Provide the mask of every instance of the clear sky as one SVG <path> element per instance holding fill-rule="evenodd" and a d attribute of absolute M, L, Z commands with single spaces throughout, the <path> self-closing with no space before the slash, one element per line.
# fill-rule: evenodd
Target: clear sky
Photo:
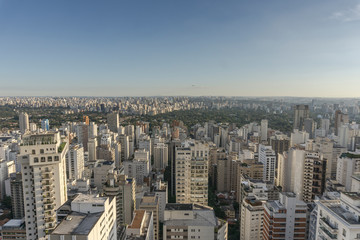
<path fill-rule="evenodd" d="M 52 96 L 128 96 L 179 95 L 274 96 L 360 97 L 360 0 L 227 0 L 223 1 L 203 0 L 96 0 L 0 0 L 0 96 L 16 95 L 37 96 L 41 95 Z"/>

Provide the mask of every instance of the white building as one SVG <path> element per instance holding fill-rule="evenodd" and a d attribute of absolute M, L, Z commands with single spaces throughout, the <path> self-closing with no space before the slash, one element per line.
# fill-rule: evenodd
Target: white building
<path fill-rule="evenodd" d="M 15 161 L 6 161 L 2 159 L 0 159 L 0 196 L 2 200 L 4 198 L 6 194 L 5 185 L 6 179 L 8 179 L 9 178 L 11 173 L 15 173 L 16 171 Z"/>
<path fill-rule="evenodd" d="M 275 178 L 275 174 L 276 158 L 275 151 L 273 151 L 271 146 L 265 146 L 260 144 L 259 147 L 259 162 L 263 163 L 263 180 L 266 181 L 272 182 L 274 183 Z"/>
<path fill-rule="evenodd" d="M 56 227 L 56 214 L 55 210 L 63 204 L 67 199 L 66 170 L 66 156 L 68 149 L 68 143 L 60 140 L 60 135 L 57 131 L 56 133 L 37 134 L 31 135 L 25 135 L 21 144 L 20 151 L 19 160 L 21 164 L 21 168 L 23 183 L 25 215 L 27 229 L 26 233 L 29 240 L 36 239 L 45 240 L 47 233 Z"/>
<path fill-rule="evenodd" d="M 299 131 L 298 129 L 294 129 L 293 133 L 291 133 L 290 146 L 290 147 L 294 147 L 295 145 L 302 144 L 306 143 L 306 142 L 309 138 L 309 133 L 308 133 L 304 131 Z"/>
<path fill-rule="evenodd" d="M 360 152 L 347 152 L 349 153 L 344 153 L 339 156 L 337 163 L 337 171 L 336 178 L 337 182 L 345 186 L 345 190 L 348 191 L 352 190 L 351 189 L 352 181 L 352 175 L 357 172 L 360 172 Z"/>
<path fill-rule="evenodd" d="M 168 202 L 168 186 L 166 182 L 162 182 L 161 180 L 157 180 L 154 191 L 155 195 L 158 197 L 159 207 L 159 221 L 162 222 L 164 221 L 164 213 L 166 205 Z"/>
<path fill-rule="evenodd" d="M 163 240 L 174 239 L 191 239 L 210 240 L 208 239 L 224 240 L 228 239 L 228 226 L 227 222 L 220 219 L 216 218 L 214 211 L 212 208 L 201 205 L 193 204 L 167 204 L 164 215 L 163 236 Z"/>
<path fill-rule="evenodd" d="M 152 211 L 139 210 L 135 210 L 134 213 L 134 217 L 130 225 L 127 226 L 126 231 L 126 239 L 129 240 L 153 240 L 154 238 L 153 214 Z"/>
<path fill-rule="evenodd" d="M 83 178 L 84 168 L 84 150 L 82 146 L 78 144 L 70 147 L 67 155 L 66 156 L 66 168 L 67 178 L 72 180 L 81 179 Z"/>
<path fill-rule="evenodd" d="M 208 168 L 209 146 L 208 144 L 200 141 L 196 141 L 194 142 L 186 142 L 183 147 L 176 148 L 175 160 L 176 186 L 176 199 L 177 203 L 196 203 L 206 205 L 208 204 Z"/>
<path fill-rule="evenodd" d="M 342 192 L 339 200 L 321 200 L 315 201 L 318 208 L 317 213 L 317 224 L 316 239 L 330 239 L 347 240 L 360 239 L 360 195 L 357 193 Z"/>
<path fill-rule="evenodd" d="M 116 198 L 101 197 L 94 195 L 89 195 L 79 194 L 71 203 L 71 212 L 54 230 L 49 236 L 48 240 L 72 240 L 77 239 L 96 240 L 100 239 L 109 240 L 117 240 L 116 211 Z"/>

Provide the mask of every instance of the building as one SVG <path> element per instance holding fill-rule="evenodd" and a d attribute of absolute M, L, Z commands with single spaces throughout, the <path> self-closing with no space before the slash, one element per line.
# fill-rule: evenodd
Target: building
<path fill-rule="evenodd" d="M 82 122 L 83 123 L 79 123 L 76 127 L 76 130 L 77 142 L 83 146 L 84 150 L 84 151 L 88 151 L 88 147 L 89 133 L 88 128 L 89 130 L 89 126 Z"/>
<path fill-rule="evenodd" d="M 164 213 L 166 205 L 168 202 L 168 186 L 166 182 L 162 182 L 160 179 L 156 181 L 155 186 L 153 191 L 157 197 L 158 198 L 159 206 L 159 221 L 162 222 L 164 221 Z"/>
<path fill-rule="evenodd" d="M 97 160 L 94 165 L 93 170 L 93 183 L 99 191 L 101 191 L 103 187 L 104 184 L 106 183 L 108 174 L 110 170 L 111 171 L 114 170 L 115 166 L 114 162 L 110 161 L 102 160 Z"/>
<path fill-rule="evenodd" d="M 261 121 L 261 130 L 260 128 L 261 136 L 261 141 L 267 141 L 268 139 L 268 120 L 265 119 Z"/>
<path fill-rule="evenodd" d="M 129 240 L 153 240 L 154 238 L 153 214 L 152 211 L 139 210 L 135 210 L 134 215 L 134 217 L 131 223 L 126 229 L 126 239 Z"/>
<path fill-rule="evenodd" d="M 288 136 L 280 134 L 277 134 L 277 135 L 270 137 L 270 145 L 275 152 L 276 156 L 280 153 L 281 155 L 284 151 L 288 151 L 290 146 L 290 140 Z"/>
<path fill-rule="evenodd" d="M 263 224 L 264 206 L 263 208 L 264 201 L 257 200 L 255 197 L 247 197 L 242 201 L 240 213 L 240 240 L 258 239 L 262 239 Z"/>
<path fill-rule="evenodd" d="M 317 206 L 317 214 L 316 239 L 330 239 L 347 240 L 360 239 L 360 196 L 358 193 L 342 192 L 339 199 L 335 200 L 316 200 L 315 202 Z"/>
<path fill-rule="evenodd" d="M 144 181 L 144 178 L 149 176 L 150 170 L 150 164 L 148 152 L 144 150 L 139 150 L 135 152 L 135 158 L 131 161 L 124 161 L 123 163 L 124 169 L 124 173 L 130 177 L 135 178 L 136 180 L 136 184 L 141 185 L 143 185 Z"/>
<path fill-rule="evenodd" d="M 315 135 L 316 123 L 312 118 L 306 118 L 304 121 L 304 125 L 303 130 L 309 134 L 309 138 L 312 139 L 313 139 Z"/>
<path fill-rule="evenodd" d="M 309 106 L 307 105 L 297 105 L 295 106 L 294 107 L 294 124 L 293 129 L 303 130 L 304 122 L 305 119 L 308 118 L 309 118 Z"/>
<path fill-rule="evenodd" d="M 208 205 L 208 158 L 209 148 L 208 144 L 198 141 L 193 142 L 186 142 L 184 147 L 177 148 L 176 151 L 176 203 L 195 203 L 204 205 Z"/>
<path fill-rule="evenodd" d="M 269 181 L 274 183 L 275 177 L 276 157 L 275 153 L 272 149 L 271 146 L 265 146 L 260 144 L 259 147 L 259 163 L 260 161 L 263 165 L 263 180 L 265 181 Z"/>
<path fill-rule="evenodd" d="M 143 197 L 140 202 L 138 210 L 139 209 L 140 210 L 151 211 L 153 216 L 154 239 L 154 240 L 158 240 L 159 238 L 159 202 L 158 198 L 155 193 L 145 193 Z"/>
<path fill-rule="evenodd" d="M 13 239 L 20 240 L 26 240 L 26 232 L 25 223 L 24 219 L 12 219 L 10 220 L 2 226 L 1 232 L 2 240 L 15 240 Z"/>
<path fill-rule="evenodd" d="M 268 201 L 264 206 L 263 238 L 264 240 L 275 239 L 281 239 L 292 240 L 299 239 L 306 240 L 307 213 L 307 206 L 304 202 L 297 199 L 295 194 L 290 192 L 283 192 L 279 194 L 279 200 L 272 201 Z"/>
<path fill-rule="evenodd" d="M 20 113 L 19 116 L 19 125 L 20 131 L 23 135 L 25 133 L 30 129 L 29 124 L 29 117 L 27 113 Z"/>
<path fill-rule="evenodd" d="M 118 113 L 114 112 L 115 113 L 109 113 L 107 116 L 107 121 L 110 131 L 115 132 L 113 133 L 118 133 L 119 123 L 119 117 Z"/>
<path fill-rule="evenodd" d="M 50 130 L 49 121 L 48 119 L 45 119 L 41 120 L 41 127 L 43 131 L 49 131 Z"/>
<path fill-rule="evenodd" d="M 117 224 L 118 228 L 130 224 L 133 218 L 133 213 L 136 208 L 136 200 L 135 196 L 136 184 L 134 179 L 122 174 L 118 174 L 115 170 L 113 173 L 108 173 L 107 180 L 103 188 L 103 195 L 110 197 L 116 197 L 116 214 Z"/>
<path fill-rule="evenodd" d="M 341 184 L 345 186 L 345 191 L 350 191 L 351 189 L 352 179 L 352 175 L 354 175 L 354 173 L 360 172 L 360 152 L 349 152 L 341 154 L 337 161 L 337 168 L 336 181 Z"/>
<path fill-rule="evenodd" d="M 67 178 L 72 180 L 81 179 L 83 178 L 84 174 L 84 150 L 82 146 L 78 144 L 70 146 L 68 153 L 66 156 L 66 168 Z"/>
<path fill-rule="evenodd" d="M 96 147 L 97 149 L 97 138 L 89 138 L 88 143 L 88 160 L 91 161 L 95 161 L 97 158 Z"/>
<path fill-rule="evenodd" d="M 164 215 L 163 236 L 163 240 L 174 239 L 196 239 L 207 240 L 209 239 L 224 240 L 228 239 L 228 226 L 227 222 L 216 217 L 213 209 L 202 205 L 194 204 L 167 204 Z"/>
<path fill-rule="evenodd" d="M 303 189 L 302 200 L 308 203 L 312 202 L 316 196 L 321 197 L 325 189 L 326 179 L 326 171 L 327 161 L 323 159 L 322 155 L 315 152 L 306 152 L 305 157 L 305 163 L 303 177 L 304 178 L 303 183 L 304 184 Z"/>
<path fill-rule="evenodd" d="M 25 217 L 24 206 L 23 190 L 22 179 L 22 174 L 20 173 L 13 173 L 12 175 L 11 173 L 10 184 L 11 192 L 12 210 L 12 214 L 14 219 L 22 219 Z"/>
<path fill-rule="evenodd" d="M 2 200 L 6 195 L 6 188 L 5 183 L 10 176 L 11 173 L 15 173 L 16 171 L 15 161 L 8 161 L 1 159 L 0 160 L 0 196 Z M 8 194 L 9 196 L 9 193 Z"/>
<path fill-rule="evenodd" d="M 26 236 L 28 240 L 37 239 L 43 240 L 47 239 L 46 234 L 55 228 L 56 224 L 56 209 L 60 207 L 67 199 L 66 170 L 66 156 L 68 149 L 68 143 L 60 139 L 60 135 L 57 131 L 52 133 L 25 135 L 20 146 L 20 153 L 18 158 L 21 164 L 21 168 L 23 184 L 24 198 L 26 232 Z"/>
<path fill-rule="evenodd" d="M 72 240 L 77 239 L 96 240 L 100 239 L 113 240 L 117 240 L 116 209 L 115 198 L 101 197 L 94 195 L 89 195 L 79 194 L 71 203 L 71 212 L 54 230 L 49 236 L 48 240 Z"/>
<path fill-rule="evenodd" d="M 154 147 L 154 168 L 156 168 L 158 170 L 165 169 L 168 165 L 168 146 L 164 143 L 157 143 Z"/>

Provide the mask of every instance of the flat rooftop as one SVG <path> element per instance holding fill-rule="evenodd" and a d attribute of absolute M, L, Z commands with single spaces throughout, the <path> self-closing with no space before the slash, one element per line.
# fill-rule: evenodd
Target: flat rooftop
<path fill-rule="evenodd" d="M 99 197 L 96 195 L 79 194 L 77 197 L 76 196 L 72 202 L 73 203 L 89 203 L 100 204 L 104 204 L 106 201 L 108 197 Z"/>
<path fill-rule="evenodd" d="M 144 210 L 136 210 L 134 211 L 135 215 L 131 224 L 131 225 L 128 226 L 128 228 L 137 229 L 141 228 L 141 224 L 146 211 Z"/>
<path fill-rule="evenodd" d="M 91 231 L 97 222 L 100 218 L 104 212 L 86 214 L 84 213 L 76 212 L 72 212 L 57 226 L 51 234 L 52 235 L 88 235 Z"/>

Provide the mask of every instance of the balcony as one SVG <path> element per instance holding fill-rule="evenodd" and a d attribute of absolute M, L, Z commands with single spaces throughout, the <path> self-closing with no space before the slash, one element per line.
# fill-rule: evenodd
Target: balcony
<path fill-rule="evenodd" d="M 320 228 L 321 231 L 319 232 L 322 232 L 331 239 L 337 239 L 337 234 L 333 234 L 324 227 L 322 225 Z"/>
<path fill-rule="evenodd" d="M 320 218 L 320 225 L 321 225 L 327 229 L 331 234 L 335 235 L 339 232 L 338 231 L 337 227 L 333 226 L 326 218 Z"/>

